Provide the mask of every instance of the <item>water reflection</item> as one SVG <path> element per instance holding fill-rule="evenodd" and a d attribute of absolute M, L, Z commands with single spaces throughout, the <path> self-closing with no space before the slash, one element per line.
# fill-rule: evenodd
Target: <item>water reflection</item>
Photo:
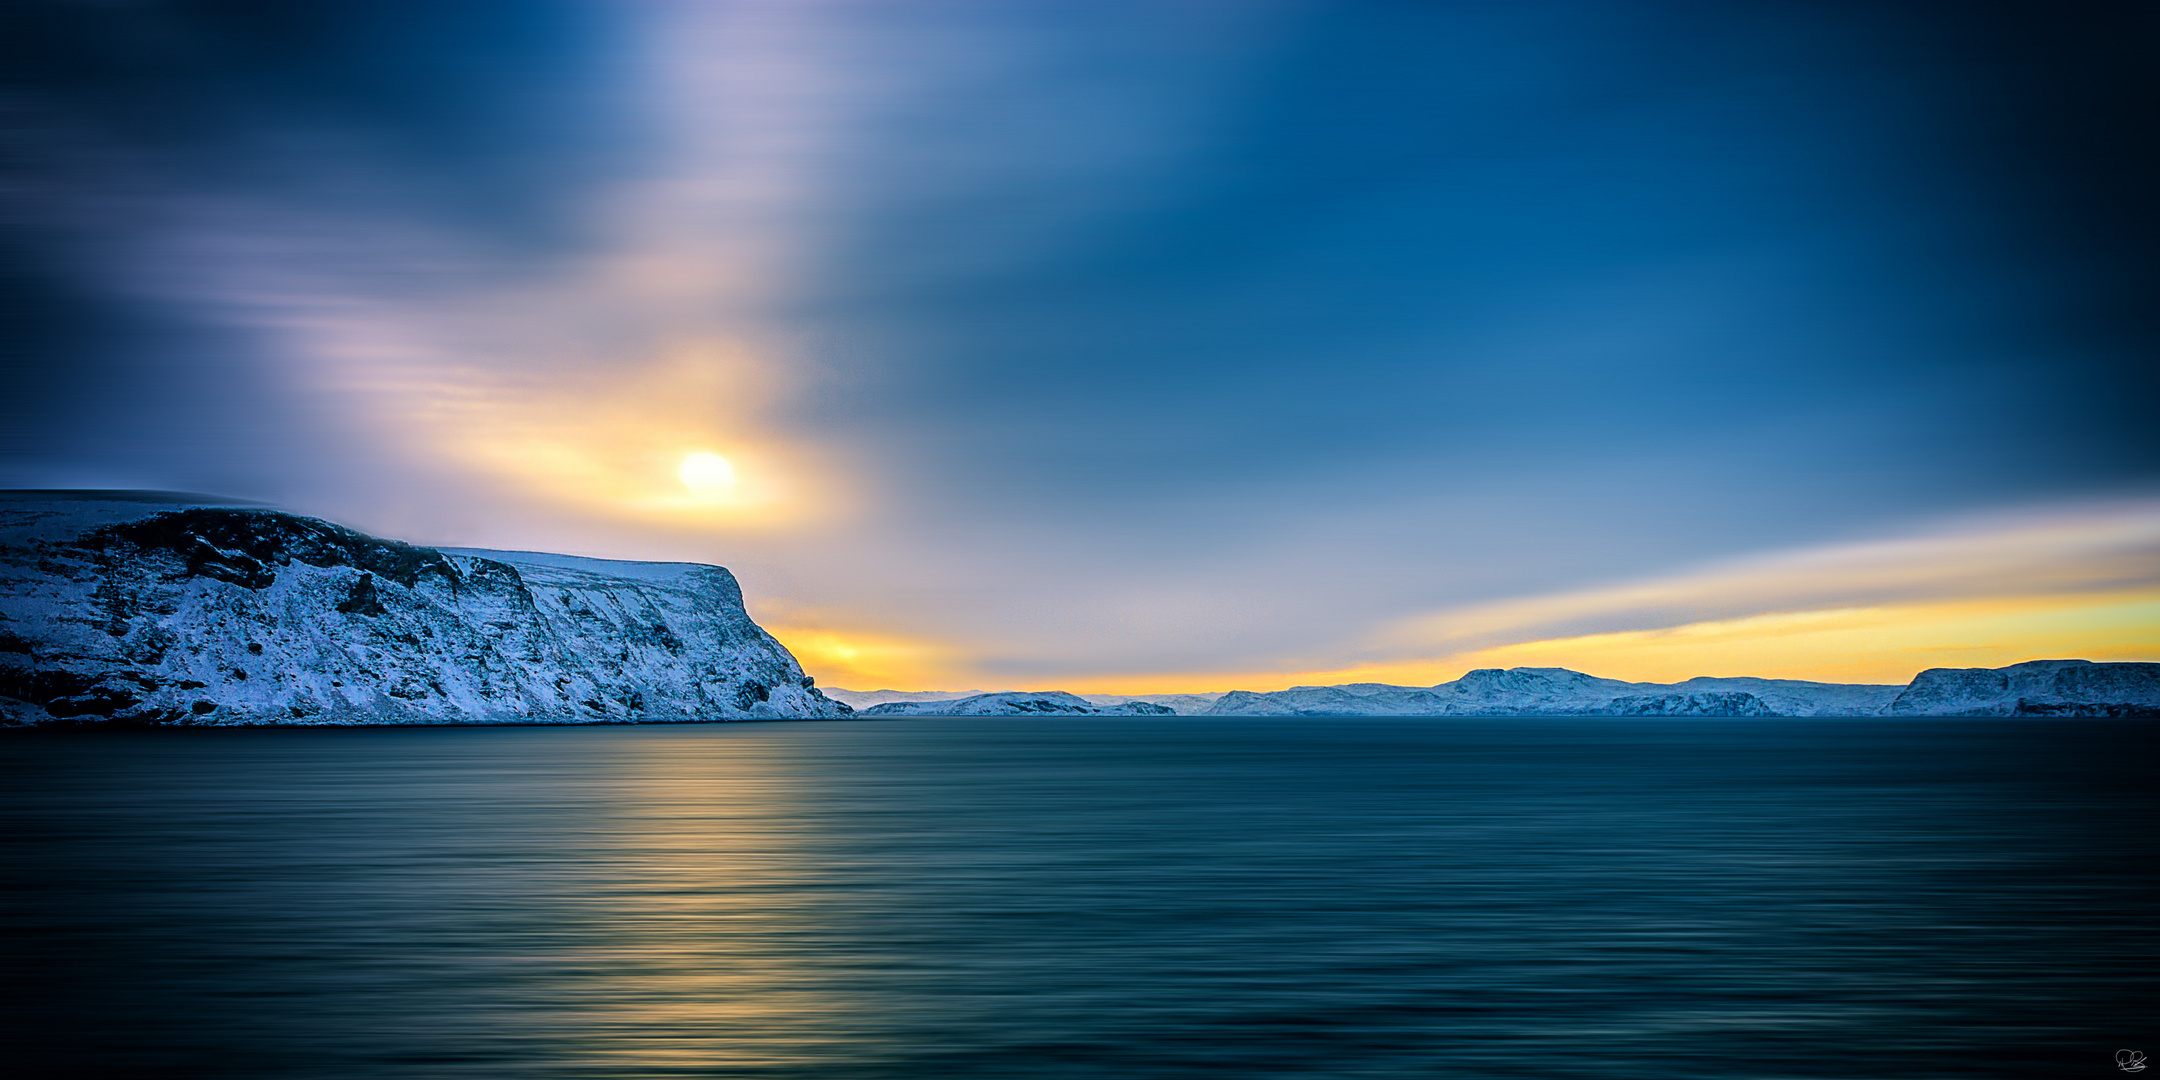
<path fill-rule="evenodd" d="M 558 869 L 566 890 L 555 905 L 577 939 L 556 953 L 555 1000 L 535 1004 L 522 1018 L 552 1044 L 542 1056 L 616 1075 L 664 1075 L 677 1071 L 767 1069 L 809 1066 L 847 1040 L 860 1039 L 869 1009 L 848 969 L 866 960 L 845 933 L 843 869 L 820 859 L 814 799 L 802 791 L 801 746 L 754 735 L 747 738 L 615 739 L 594 759 L 587 801 L 594 828 L 576 863 Z"/>
<path fill-rule="evenodd" d="M 2151 725 L 2119 722 L 1220 721 L 1192 718 L 476 729 L 120 733 L 0 739 L 0 899 L 12 1045 L 31 1074 L 107 1070 L 166 1076 L 1646 1076 L 2017 1076 L 2111 1068 L 2114 1049 L 2155 1042 L 2141 1003 L 2160 999 L 2160 934 L 2150 904 L 2160 800 L 2144 771 L 2156 741 Z"/>

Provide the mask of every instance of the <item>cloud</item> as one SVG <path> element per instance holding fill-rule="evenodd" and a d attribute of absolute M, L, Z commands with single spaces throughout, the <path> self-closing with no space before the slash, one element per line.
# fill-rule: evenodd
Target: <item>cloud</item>
<path fill-rule="evenodd" d="M 1903 535 L 1720 560 L 1658 577 L 1444 608 L 1279 651 L 1262 664 L 1127 668 L 1104 665 L 1035 681 L 1101 692 L 1173 692 L 1373 682 L 1431 686 L 1478 667 L 1559 666 L 1622 679 L 1670 682 L 1700 675 L 1741 675 L 1900 684 L 1925 667 L 1994 666 L 2047 657 L 2145 661 L 2160 655 L 2160 500 L 2148 498 L 1967 516 Z"/>
<path fill-rule="evenodd" d="M 1671 682 L 1697 676 L 1753 676 L 1846 682 L 1903 683 L 1918 671 L 1934 667 L 1998 667 L 2034 659 L 2079 658 L 2100 661 L 2149 661 L 2160 654 L 2160 589 L 2149 587 L 2036 596 L 1890 603 L 1867 607 L 1783 613 L 1662 628 L 1539 640 L 1451 655 L 1419 670 L 1452 673 L 1480 667 L 1561 666 L 1629 680 Z"/>
<path fill-rule="evenodd" d="M 1872 544 L 1835 544 L 1943 514 L 2148 489 L 2155 475 L 2145 308 L 2121 303 L 2151 271 L 2140 153 L 2095 146 L 2150 73 L 2066 18 L 2036 60 L 1987 18 L 1946 45 L 1889 14 L 1695 6 L 1106 3 L 663 2 L 572 7 L 449 0 L 443 5 L 346 5 L 264 26 L 206 8 L 46 6 L 8 103 L 10 151 L 35 165 L 4 194 L 37 335 L 9 370 L 8 476 L 34 484 L 87 478 L 254 495 L 405 539 L 726 562 L 761 605 L 831 660 L 970 683 L 1350 670 L 1609 635 L 1897 607 L 1983 596 L 2091 596 L 2135 585 L 2150 550 L 2071 510 Z M 740 483 L 696 498 L 676 475 L 691 452 L 726 456 Z M 2101 244 L 2093 215 L 2049 210 L 2088 189 L 2125 227 Z M 2047 134 L 2067 151 L 2009 184 L 2001 170 Z M 2099 90 L 2054 76 L 2090 51 Z"/>
<path fill-rule="evenodd" d="M 1397 621 L 1376 635 L 1376 644 L 1399 655 L 1409 651 L 1456 654 L 1533 641 L 1627 631 L 1644 631 L 1760 617 L 1947 600 L 1989 600 L 2104 593 L 2160 587 L 2160 500 L 2140 500 L 2067 509 L 2061 508 L 1969 518 L 1929 531 L 1891 539 L 1830 545 L 1729 560 L 1678 574 L 1546 595 L 1454 607 Z"/>

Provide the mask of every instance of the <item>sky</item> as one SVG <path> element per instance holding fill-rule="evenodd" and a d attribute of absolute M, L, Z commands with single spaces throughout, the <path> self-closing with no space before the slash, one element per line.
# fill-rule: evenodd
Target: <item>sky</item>
<path fill-rule="evenodd" d="M 1364 681 L 1428 685 L 1486 666 L 1560 666 L 1631 680 L 1738 674 L 1901 683 L 1920 669 L 2063 657 L 2160 660 L 2160 10 L 2145 2 L 1891 3 L 712 0 L 16 1 L 0 10 L 0 486 L 162 488 L 252 498 L 410 542 L 724 564 L 743 580 L 751 612 L 832 687 L 1180 692 Z"/>

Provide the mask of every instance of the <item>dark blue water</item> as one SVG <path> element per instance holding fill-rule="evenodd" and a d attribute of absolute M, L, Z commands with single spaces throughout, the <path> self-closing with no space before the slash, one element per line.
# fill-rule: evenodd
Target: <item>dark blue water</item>
<path fill-rule="evenodd" d="M 0 740 L 0 897 L 11 1074 L 255 1077 L 1950 1077 L 2115 1075 L 2116 1049 L 2160 1050 L 2158 725 L 2136 722 L 1144 719 L 972 720 L 555 728 L 165 731 L 16 735 Z"/>

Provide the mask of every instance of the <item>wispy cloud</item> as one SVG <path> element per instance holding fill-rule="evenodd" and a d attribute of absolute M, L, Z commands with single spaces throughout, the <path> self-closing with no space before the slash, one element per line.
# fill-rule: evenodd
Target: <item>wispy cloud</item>
<path fill-rule="evenodd" d="M 2074 508 L 2059 508 L 1973 517 L 1903 537 L 1821 546 L 1721 561 L 1683 573 L 1554 594 L 1460 606 L 1399 620 L 1376 636 L 1383 648 L 1453 654 L 1530 641 L 1624 631 L 1640 631 L 1753 617 L 1951 599 L 1999 599 L 2160 587 L 2160 500 L 2140 500 Z"/>
<path fill-rule="evenodd" d="M 1612 677 L 1654 681 L 1737 674 L 1850 681 L 1902 682 L 1928 666 L 1993 666 L 2049 656 L 2142 660 L 2160 654 L 2160 500 L 2144 499 L 1963 517 L 1904 535 L 1723 560 L 1673 574 L 1550 594 L 1451 607 L 1278 652 L 1263 664 L 1038 671 L 982 666 L 999 644 L 962 638 L 931 644 L 886 632 L 852 653 L 840 621 L 793 620 L 814 630 L 785 630 L 783 640 L 804 642 L 806 661 L 858 682 L 866 671 L 896 685 L 957 686 L 986 680 L 1111 692 L 1166 692 L 1369 682 L 1429 686 L 1475 667 L 1562 666 Z M 1195 610 L 1191 626 L 1213 632 L 1218 622 Z"/>
<path fill-rule="evenodd" d="M 1660 635 L 1669 656 L 1808 626 L 1923 625 L 1925 606 L 2128 595 L 2151 582 L 2151 501 L 1962 520 L 1895 539 L 1834 544 L 1926 515 L 2151 489 L 2149 254 L 2135 249 L 2146 168 L 2110 141 L 2033 154 L 2030 141 L 2114 131 L 2151 76 L 2095 50 L 2072 81 L 2034 57 L 1908 49 L 1901 15 L 1553 2 L 1509 6 L 803 0 L 547 5 L 479 4 L 454 26 L 397 5 L 334 6 L 273 23 L 202 7 L 37 5 L 1 135 L 30 168 L 1 191 L 46 291 L 19 306 L 52 324 L 1 395 L 0 467 L 18 482 L 157 484 L 254 496 L 412 540 L 722 562 L 742 574 L 753 605 L 839 671 L 1010 686 L 1130 679 L 1218 687 L 1319 673 L 1425 671 L 1501 655 L 1613 656 Z M 727 459 L 734 485 L 686 485 L 678 468 L 698 453 Z M 2005 223 L 2048 223 L 2038 248 L 1998 232 Z M 1978 149 L 1929 141 L 1969 129 L 2000 141 Z M 2093 606 L 2094 649 L 2124 639 Z M 2040 160 L 2030 188 L 1990 179 Z"/>

